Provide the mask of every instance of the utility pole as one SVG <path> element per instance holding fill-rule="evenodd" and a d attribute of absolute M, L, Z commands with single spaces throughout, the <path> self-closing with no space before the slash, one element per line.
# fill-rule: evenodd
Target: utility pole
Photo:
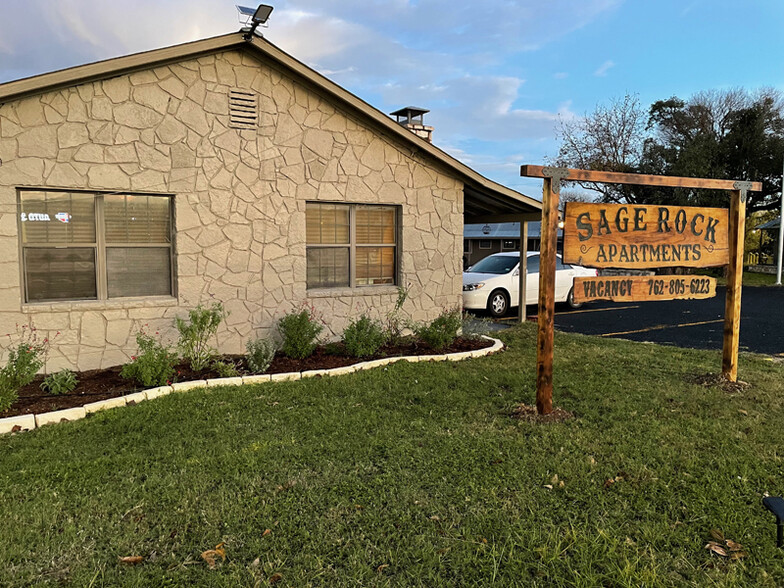
<path fill-rule="evenodd" d="M 778 250 L 777 261 L 777 277 L 775 285 L 782 286 L 782 265 L 784 250 L 784 170 L 783 168 L 782 179 L 782 183 L 779 224 L 778 239 L 777 246 Z"/>

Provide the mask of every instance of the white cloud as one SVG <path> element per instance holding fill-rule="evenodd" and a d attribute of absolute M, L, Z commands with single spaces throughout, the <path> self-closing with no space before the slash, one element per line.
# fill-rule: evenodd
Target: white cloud
<path fill-rule="evenodd" d="M 610 60 L 606 60 L 596 71 L 595 69 L 594 75 L 598 77 L 603 77 L 607 76 L 608 71 L 616 65 L 614 61 Z"/>

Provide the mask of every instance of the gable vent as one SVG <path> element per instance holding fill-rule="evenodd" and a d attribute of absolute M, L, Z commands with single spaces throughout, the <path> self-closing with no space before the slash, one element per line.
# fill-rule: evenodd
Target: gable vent
<path fill-rule="evenodd" d="M 247 91 L 239 90 L 229 90 L 229 114 L 230 118 L 229 125 L 231 127 L 245 129 L 255 129 L 258 125 L 258 102 L 255 94 Z"/>

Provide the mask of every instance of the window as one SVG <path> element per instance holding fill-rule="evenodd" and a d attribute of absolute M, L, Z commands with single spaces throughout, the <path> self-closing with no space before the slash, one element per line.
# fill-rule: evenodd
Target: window
<path fill-rule="evenodd" d="M 506 250 L 517 250 L 518 248 L 518 241 L 516 240 L 503 240 L 502 245 L 503 249 Z"/>
<path fill-rule="evenodd" d="M 392 285 L 396 284 L 398 215 L 396 206 L 307 203 L 306 216 L 307 260 L 307 288 L 355 287 L 377 285 Z"/>
<path fill-rule="evenodd" d="M 479 249 L 483 249 L 487 250 L 492 248 L 492 241 L 490 240 L 480 240 L 479 243 Z"/>
<path fill-rule="evenodd" d="M 38 302 L 68 300 L 97 300 L 135 296 L 172 295 L 171 198 L 166 196 L 79 193 L 46 191 L 20 191 L 19 210 L 25 302 Z"/>

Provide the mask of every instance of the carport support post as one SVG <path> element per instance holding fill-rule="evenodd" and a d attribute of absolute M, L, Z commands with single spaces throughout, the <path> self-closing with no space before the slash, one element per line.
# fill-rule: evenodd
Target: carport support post
<path fill-rule="evenodd" d="M 722 374 L 731 382 L 737 381 L 740 320 L 745 226 L 745 214 L 747 193 L 751 188 L 751 182 L 736 182 L 732 194 L 730 210 L 729 243 L 729 259 L 725 307 L 725 317 L 723 335 Z"/>
<path fill-rule="evenodd" d="M 554 330 L 554 311 L 557 232 L 559 197 L 561 181 L 569 175 L 566 169 L 545 167 L 543 171 L 543 193 L 539 280 L 536 387 L 537 391 L 536 403 L 538 414 L 548 414 L 552 412 L 553 372 Z"/>
<path fill-rule="evenodd" d="M 521 216 L 520 223 L 520 247 L 519 282 L 518 313 L 518 319 L 520 323 L 524 323 L 526 319 L 526 300 L 527 278 L 527 258 L 528 222 Z"/>

